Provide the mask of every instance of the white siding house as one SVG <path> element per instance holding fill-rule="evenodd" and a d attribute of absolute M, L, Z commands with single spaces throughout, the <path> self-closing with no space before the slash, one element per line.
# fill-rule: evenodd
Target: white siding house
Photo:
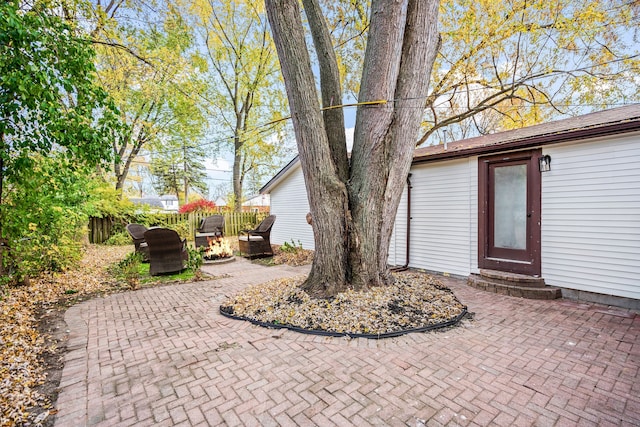
<path fill-rule="evenodd" d="M 443 146 L 427 147 L 416 150 L 410 176 L 410 187 L 405 189 L 398 210 L 390 248 L 389 265 L 407 266 L 407 239 L 409 248 L 408 267 L 464 277 L 492 269 L 542 278 L 547 285 L 560 288 L 564 297 L 602 302 L 640 309 L 640 105 L 632 105 L 584 116 L 466 140 Z M 272 232 L 272 242 L 278 244 L 292 240 L 300 240 L 305 248 L 313 248 L 312 228 L 304 220 L 309 208 L 300 165 L 296 158 L 261 190 L 271 194 L 272 212 L 278 218 Z M 503 248 L 493 239 L 504 215 L 502 206 L 492 205 L 499 197 L 498 175 L 504 171 L 526 170 L 525 179 L 526 218 L 527 248 Z M 537 161 L 543 157 L 551 161 L 551 171 L 539 171 Z M 527 254 L 524 258 L 518 258 L 520 252 Z"/>
<path fill-rule="evenodd" d="M 475 161 L 463 158 L 440 162 L 430 165 L 417 165 L 412 168 L 411 173 L 412 190 L 410 256 L 409 266 L 436 272 L 465 276 L 477 270 L 477 262 L 472 259 L 474 237 L 475 233 L 473 225 L 477 220 L 477 199 L 473 196 L 477 193 L 471 190 L 477 186 L 477 169 Z"/>
<path fill-rule="evenodd" d="M 543 276 L 546 281 L 560 287 L 589 292 L 604 293 L 631 298 L 640 299 L 640 134 L 603 138 L 578 144 L 567 143 L 545 147 L 545 154 L 549 154 L 553 160 L 553 166 L 550 172 L 543 174 L 542 189 L 543 218 L 542 225 L 542 256 Z"/>
<path fill-rule="evenodd" d="M 273 225 L 270 239 L 272 243 L 280 245 L 286 242 L 300 243 L 304 249 L 314 249 L 314 240 L 312 228 L 306 221 L 306 216 L 310 209 L 300 163 L 296 159 L 288 164 L 281 172 L 281 182 L 270 191 L 271 197 L 271 203 L 270 214 L 276 215 L 276 220 Z"/>
<path fill-rule="evenodd" d="M 413 212 L 408 212 L 408 205 L 407 201 L 409 196 L 407 187 L 405 187 L 398 209 L 394 229 L 392 233 L 389 251 L 389 264 L 393 266 L 408 266 L 407 253 L 407 214 L 413 214 Z M 409 247 L 409 252 L 412 250 Z"/>
<path fill-rule="evenodd" d="M 173 195 L 162 195 L 161 197 L 160 195 L 160 200 L 165 211 L 169 211 L 176 212 L 179 210 L 179 201 L 177 196 Z"/>

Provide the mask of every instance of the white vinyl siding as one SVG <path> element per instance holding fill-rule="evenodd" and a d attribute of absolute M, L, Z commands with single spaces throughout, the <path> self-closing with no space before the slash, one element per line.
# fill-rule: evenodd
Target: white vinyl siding
<path fill-rule="evenodd" d="M 406 231 L 407 217 L 407 187 L 405 186 L 397 212 L 393 231 L 390 242 L 388 264 L 391 266 L 404 266 L 406 262 L 406 248 L 407 244 L 406 239 L 407 235 Z"/>
<path fill-rule="evenodd" d="M 468 159 L 469 163 L 469 169 L 468 167 L 469 176 L 470 190 L 469 211 L 470 225 L 469 229 L 470 236 L 469 259 L 470 273 L 479 273 L 478 262 L 478 179 L 478 157 L 472 157 Z"/>
<path fill-rule="evenodd" d="M 551 171 L 542 173 L 542 275 L 549 285 L 590 292 L 640 299 L 640 136 L 636 135 L 587 142 L 547 146 L 542 150 L 552 158 Z"/>
<path fill-rule="evenodd" d="M 543 146 L 543 153 L 552 156 L 551 171 L 542 173 L 541 263 L 543 277 L 547 284 L 568 289 L 640 299 L 640 165 L 640 134 L 571 142 Z M 412 166 L 410 267 L 463 276 L 478 272 L 478 157 L 440 161 Z M 277 216 L 272 233 L 272 243 L 277 244 L 298 239 L 306 249 L 314 249 L 312 228 L 306 222 L 305 216 L 309 209 L 301 168 L 298 164 L 271 191 L 271 212 Z M 404 266 L 406 259 L 406 241 L 407 191 L 405 187 L 398 211 L 389 249 L 389 265 Z"/>
<path fill-rule="evenodd" d="M 292 241 L 296 244 L 301 243 L 304 249 L 309 249 L 313 250 L 315 248 L 312 227 L 306 221 L 306 215 L 310 210 L 302 170 L 299 163 L 292 168 L 289 173 L 271 192 L 271 202 L 270 213 L 276 216 L 276 220 L 273 226 L 271 234 L 271 243 L 279 245 Z"/>
<path fill-rule="evenodd" d="M 475 251 L 473 247 L 476 231 L 473 227 L 477 220 L 477 198 L 471 195 L 476 193 L 477 179 L 477 159 L 462 159 L 413 166 L 412 171 L 412 186 L 410 267 L 464 276 L 468 275 L 477 265 L 477 261 L 470 259 Z"/>

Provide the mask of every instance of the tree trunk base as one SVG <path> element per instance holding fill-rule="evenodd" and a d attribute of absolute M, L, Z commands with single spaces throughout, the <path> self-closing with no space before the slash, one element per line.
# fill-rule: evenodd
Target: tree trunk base
<path fill-rule="evenodd" d="M 337 280 L 327 280 L 312 272 L 310 274 L 300 287 L 304 291 L 312 298 L 317 299 L 325 299 L 333 297 L 349 286 L 345 282 L 337 283 Z"/>
<path fill-rule="evenodd" d="M 303 290 L 311 297 L 317 299 L 324 299 L 331 298 L 348 289 L 358 292 L 371 290 L 376 287 L 388 286 L 395 283 L 395 279 L 389 270 L 376 275 L 379 280 L 362 280 L 356 276 L 354 280 L 350 281 L 346 280 L 336 280 L 333 278 L 327 278 L 314 273 L 312 268 L 312 271 L 304 282 L 300 287 Z"/>

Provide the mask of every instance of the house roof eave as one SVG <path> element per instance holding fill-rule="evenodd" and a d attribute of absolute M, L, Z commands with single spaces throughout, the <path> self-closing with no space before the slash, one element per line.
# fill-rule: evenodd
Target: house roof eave
<path fill-rule="evenodd" d="M 480 155 L 557 143 L 582 140 L 611 135 L 640 131 L 640 103 L 628 106 L 586 115 L 499 133 L 462 140 L 450 144 L 420 148 L 414 152 L 413 164 Z"/>
<path fill-rule="evenodd" d="M 299 162 L 299 156 L 297 155 L 286 165 L 270 180 L 259 190 L 259 194 L 269 194 L 271 190 L 281 182 Z"/>

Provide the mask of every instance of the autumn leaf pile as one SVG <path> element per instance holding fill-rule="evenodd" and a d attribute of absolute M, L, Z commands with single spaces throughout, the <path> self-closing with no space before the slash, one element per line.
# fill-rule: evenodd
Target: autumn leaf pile
<path fill-rule="evenodd" d="M 304 265 L 311 264 L 313 260 L 314 252 L 310 250 L 300 249 L 293 251 L 282 251 L 280 247 L 276 247 L 274 251 L 273 264 L 277 265 L 284 264 L 295 266 L 300 266 Z"/>
<path fill-rule="evenodd" d="M 246 319 L 270 324 L 290 326 L 303 329 L 353 335 L 360 334 L 380 335 L 417 329 L 452 321 L 462 315 L 465 309 L 452 292 L 433 276 L 420 273 L 409 272 L 395 275 L 395 283 L 389 286 L 373 288 L 365 291 L 348 290 L 330 299 L 313 299 L 299 287 L 306 277 L 279 279 L 252 287 L 240 292 L 221 304 L 220 310 L 227 314 Z"/>
<path fill-rule="evenodd" d="M 110 278 L 106 271 L 107 266 L 122 259 L 133 248 L 128 246 L 118 247 L 97 246 L 93 245 L 87 247 L 85 256 L 78 267 L 63 273 L 49 274 L 37 279 L 32 279 L 30 284 L 12 288 L 4 289 L 0 295 L 0 426 L 27 425 L 36 425 L 43 417 L 34 418 L 33 413 L 47 414 L 51 407 L 51 402 L 37 391 L 36 387 L 44 382 L 45 376 L 41 355 L 45 352 L 53 349 L 46 348 L 44 337 L 37 332 L 36 311 L 51 309 L 71 295 L 77 299 L 90 295 L 111 290 L 118 286 Z M 39 407 L 38 411 L 32 410 Z"/>

